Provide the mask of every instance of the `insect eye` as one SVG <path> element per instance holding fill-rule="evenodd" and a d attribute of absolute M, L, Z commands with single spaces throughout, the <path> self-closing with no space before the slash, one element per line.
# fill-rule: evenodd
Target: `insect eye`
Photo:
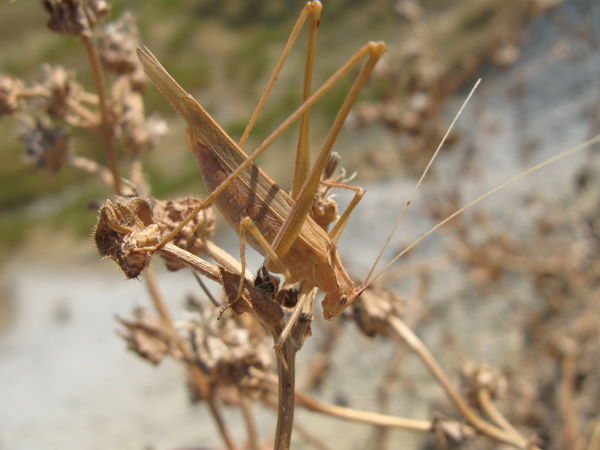
<path fill-rule="evenodd" d="M 342 307 L 346 304 L 348 300 L 347 296 L 341 296 L 338 302 L 338 307 Z"/>

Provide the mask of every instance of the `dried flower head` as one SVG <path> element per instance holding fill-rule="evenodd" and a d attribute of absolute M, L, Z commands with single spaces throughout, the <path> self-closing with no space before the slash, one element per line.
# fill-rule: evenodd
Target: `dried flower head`
<path fill-rule="evenodd" d="M 354 320 L 365 335 L 372 337 L 379 335 L 385 335 L 388 333 L 389 323 L 388 318 L 391 316 L 398 316 L 402 313 L 404 301 L 400 296 L 391 290 L 382 287 L 378 285 L 372 285 L 363 292 L 361 299 L 353 304 L 353 308 Z"/>
<path fill-rule="evenodd" d="M 508 386 L 508 380 L 499 371 L 485 364 L 478 365 L 471 362 L 465 362 L 462 367 L 462 374 L 471 398 L 477 399 L 477 392 L 482 389 L 488 392 L 492 398 L 500 398 L 505 397 Z"/>
<path fill-rule="evenodd" d="M 38 119 L 32 127 L 28 127 L 22 134 L 22 138 L 26 145 L 26 158 L 40 168 L 46 169 L 52 172 L 59 170 L 66 161 L 71 151 L 71 137 L 67 128 L 54 125 L 47 120 Z"/>
<path fill-rule="evenodd" d="M 313 201 L 311 216 L 320 227 L 327 231 L 331 223 L 339 220 L 338 211 L 338 207 L 337 203 L 329 194 L 331 187 L 325 184 L 320 184 Z M 340 175 L 334 175 L 339 166 L 340 158 L 339 153 L 332 152 L 329 156 L 324 167 L 321 177 L 322 181 L 330 183 L 345 183 L 353 177 L 345 178 L 345 172 L 343 168 Z"/>
<path fill-rule="evenodd" d="M 143 75 L 143 69 L 136 54 L 136 50 L 139 45 L 139 37 L 138 30 L 133 15 L 126 11 L 119 19 L 113 22 L 108 22 L 104 24 L 99 33 L 98 40 L 100 55 L 107 70 L 117 74 L 129 74 L 135 71 L 140 71 Z"/>
<path fill-rule="evenodd" d="M 42 67 L 43 71 L 43 78 L 37 83 L 37 87 L 42 91 L 46 93 L 43 97 L 44 109 L 52 116 L 62 120 L 68 121 L 76 114 L 74 110 L 74 105 L 79 104 L 84 94 L 84 90 L 82 86 L 74 80 L 76 75 L 60 66 L 51 66 L 45 63 Z"/>
<path fill-rule="evenodd" d="M 152 208 L 147 200 L 139 197 L 120 199 L 114 203 L 109 200 L 100 210 L 99 220 L 94 233 L 96 245 L 101 255 L 113 259 L 123 271 L 128 278 L 137 278 L 150 263 L 151 255 L 143 249 L 159 244 L 164 226 L 154 222 L 152 215 Z"/>
<path fill-rule="evenodd" d="M 262 327 L 244 327 L 236 320 L 232 318 L 222 317 L 220 321 L 216 321 L 216 310 L 207 308 L 186 324 L 189 335 L 189 339 L 198 364 L 209 378 L 212 386 L 218 390 L 219 395 L 223 401 L 237 402 L 236 397 L 228 391 L 232 386 L 236 392 L 240 386 L 247 392 L 255 392 L 259 385 L 250 374 L 252 367 L 262 371 L 268 370 L 272 366 L 273 360 L 269 336 Z M 197 401 L 201 399 L 196 396 L 193 400 Z"/>
<path fill-rule="evenodd" d="M 216 219 L 214 213 L 211 208 L 206 208 L 199 213 L 180 231 L 172 241 L 174 245 L 194 254 L 202 252 L 206 241 L 210 239 L 215 226 Z M 170 200 L 165 203 L 161 202 L 156 202 L 153 209 L 153 214 L 156 221 L 164 224 L 168 228 L 169 232 L 173 231 L 194 209 L 201 201 L 198 198 L 187 197 L 179 200 Z M 185 266 L 167 259 L 167 267 L 171 270 L 178 270 Z"/>
<path fill-rule="evenodd" d="M 128 345 L 129 349 L 134 351 L 141 357 L 154 364 L 160 363 L 165 356 L 170 355 L 178 359 L 182 359 L 182 355 L 175 344 L 173 333 L 169 326 L 161 319 L 152 315 L 145 309 L 141 308 L 137 308 L 134 314 L 136 319 L 130 320 L 120 318 L 118 319 L 121 324 L 125 326 L 126 332 L 119 331 L 119 335 L 124 338 Z"/>
<path fill-rule="evenodd" d="M 47 24 L 50 29 L 67 36 L 91 36 L 91 30 L 103 19 L 107 17 L 110 11 L 110 6 L 105 0 L 42 0 L 42 5 L 50 15 L 50 19 Z"/>
<path fill-rule="evenodd" d="M 19 112 L 24 106 L 24 102 L 19 96 L 19 94 L 23 88 L 24 84 L 20 79 L 10 75 L 0 75 L 0 119 L 7 115 L 13 115 Z"/>
<path fill-rule="evenodd" d="M 145 152 L 156 146 L 164 137 L 168 133 L 168 128 L 165 121 L 157 116 L 145 117 L 143 97 L 140 92 L 132 84 L 132 80 L 130 76 L 125 75 L 117 77 L 113 85 L 112 90 L 113 107 L 112 110 L 115 122 L 115 132 L 116 136 L 121 136 L 125 139 L 127 147 L 135 154 L 140 154 Z"/>

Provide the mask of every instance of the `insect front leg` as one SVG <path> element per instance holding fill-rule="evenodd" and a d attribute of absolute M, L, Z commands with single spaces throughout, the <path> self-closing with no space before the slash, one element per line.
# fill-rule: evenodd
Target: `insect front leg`
<path fill-rule="evenodd" d="M 277 255 L 272 247 L 264 237 L 254 222 L 250 217 L 247 216 L 242 218 L 239 225 L 240 250 L 241 266 L 242 264 L 241 272 L 240 283 L 237 295 L 234 302 L 241 298 L 244 284 L 244 275 L 246 271 L 246 263 L 245 252 L 246 244 L 245 240 L 246 232 L 249 232 L 260 245 L 267 255 L 269 260 L 274 263 L 281 274 L 288 280 L 292 278 L 292 277 L 285 265 Z M 221 310 L 221 314 L 227 309 L 227 307 Z"/>

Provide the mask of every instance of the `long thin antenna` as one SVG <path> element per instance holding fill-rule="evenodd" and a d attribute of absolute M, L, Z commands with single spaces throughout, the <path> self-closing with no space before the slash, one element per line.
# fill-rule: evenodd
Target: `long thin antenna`
<path fill-rule="evenodd" d="M 600 142 L 600 134 L 580 144 L 570 148 L 549 159 L 534 166 L 514 177 L 474 200 L 459 209 L 443 220 L 420 237 L 402 251 L 383 268 L 368 284 L 369 286 L 378 278 L 395 262 L 406 253 L 421 241 L 442 226 L 467 209 L 511 184 L 529 175 L 534 172 L 583 149 Z M 364 287 L 368 286 L 366 282 Z"/>
<path fill-rule="evenodd" d="M 364 285 L 368 285 L 372 274 L 374 271 L 397 228 L 400 222 L 412 201 L 416 193 L 434 160 L 441 149 L 446 140 L 458 119 L 477 88 L 481 82 L 481 78 L 477 80 L 477 81 L 448 128 L 448 129 L 426 167 L 422 174 L 411 195 L 395 224 L 376 260 L 369 272 L 365 280 Z"/>

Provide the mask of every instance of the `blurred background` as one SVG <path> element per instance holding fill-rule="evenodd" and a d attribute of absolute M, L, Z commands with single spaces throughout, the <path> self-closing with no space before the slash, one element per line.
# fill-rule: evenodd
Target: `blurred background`
<path fill-rule="evenodd" d="M 600 7 L 594 0 L 563 1 L 557 0 L 370 1 L 325 0 L 317 42 L 313 87 L 319 85 L 368 40 L 385 40 L 388 48 L 335 145 L 347 173 L 358 173 L 353 182 L 367 189 L 367 193 L 338 246 L 345 264 L 358 280 L 364 278 L 423 169 L 477 77 L 484 78 L 382 260 L 387 261 L 410 242 L 459 207 L 529 167 L 599 133 Z M 203 405 L 190 406 L 182 368 L 169 360 L 154 368 L 127 351 L 116 331 L 115 315 L 129 316 L 133 307 L 149 303 L 144 284 L 126 280 L 110 261 L 100 261 L 90 237 L 100 204 L 113 194 L 101 182 L 67 166 L 58 171 L 38 170 L 24 159 L 23 124 L 18 117 L 3 116 L 0 127 L 0 449 L 217 448 L 222 445 Z M 439 231 L 386 274 L 386 281 L 405 301 L 405 318 L 458 384 L 468 376 L 467 364 L 487 364 L 501 371 L 505 385 L 498 400 L 509 420 L 528 436 L 536 432 L 546 449 L 600 449 L 598 425 L 599 369 L 598 163 L 594 152 L 585 150 L 507 188 Z M 304 2 L 262 1 L 113 1 L 110 21 L 130 11 L 138 25 L 140 37 L 181 85 L 192 93 L 234 139 L 239 139 Z M 302 350 L 299 383 L 324 400 L 362 409 L 427 420 L 439 413 L 457 417 L 438 386 L 410 353 L 397 350 L 388 340 L 363 338 L 350 322 L 340 321 L 334 334 L 316 310 L 313 336 Z M 29 86 L 42 76 L 42 64 L 61 65 L 74 72 L 79 83 L 93 92 L 92 74 L 79 41 L 49 32 L 44 9 L 21 0 L 0 5 L 0 74 L 16 76 Z M 141 160 L 154 196 L 162 198 L 205 193 L 198 170 L 185 145 L 183 123 L 156 89 L 149 85 L 144 96 L 146 114 L 161 114 L 170 129 L 164 140 Z M 329 448 L 440 448 L 434 437 L 346 423 L 298 410 L 298 420 Z M 300 104 L 306 34 L 304 30 L 245 148 L 249 152 Z M 286 190 L 290 186 L 297 128 L 292 128 L 258 162 Z M 345 80 L 311 111 L 311 145 L 318 149 L 352 81 Z M 166 274 L 158 262 L 162 288 L 174 310 L 180 311 L 185 295 L 199 290 L 190 273 Z M 73 131 L 73 151 L 106 164 L 102 142 L 95 133 Z M 327 355 L 333 365 L 321 382 L 313 383 L 312 362 L 333 334 L 338 337 Z M 228 227 L 218 226 L 215 241 L 236 255 L 237 237 Z M 268 438 L 276 416 L 271 410 L 257 409 L 263 439 Z M 231 427 L 244 435 L 240 413 L 233 409 L 226 414 Z M 478 439 L 460 444 L 459 448 L 504 448 Z M 298 436 L 293 448 L 312 448 Z M 340 205 L 349 202 L 346 193 L 340 192 Z M 251 256 L 254 271 L 262 260 Z"/>

